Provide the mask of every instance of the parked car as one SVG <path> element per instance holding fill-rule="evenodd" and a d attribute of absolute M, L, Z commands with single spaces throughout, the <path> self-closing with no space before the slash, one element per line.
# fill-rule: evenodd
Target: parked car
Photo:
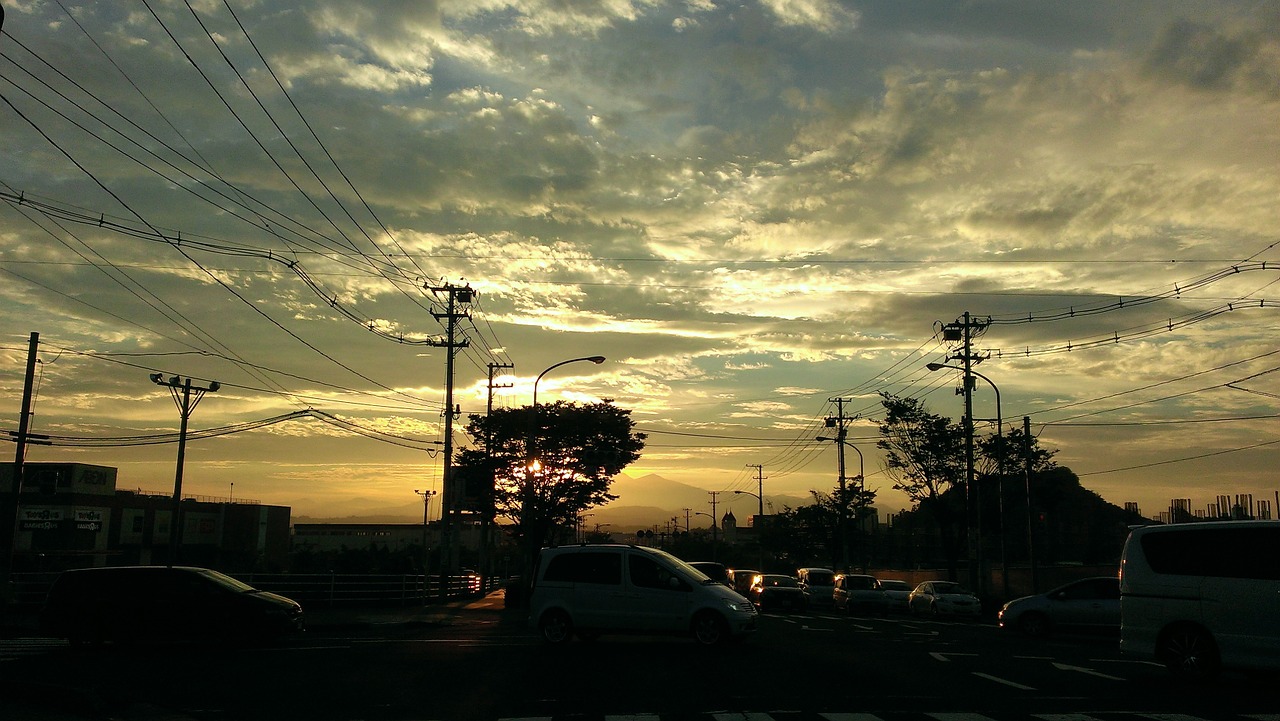
<path fill-rule="evenodd" d="M 908 606 L 911 613 L 920 614 L 960 616 L 977 618 L 981 613 L 981 601 L 971 592 L 965 589 L 958 583 L 946 581 L 926 581 L 918 585 L 911 592 L 908 599 Z"/>
<path fill-rule="evenodd" d="M 873 576 L 857 574 L 837 574 L 834 579 L 832 601 L 834 609 L 851 613 L 857 611 L 875 614 L 882 614 L 888 611 L 888 600 L 878 581 Z"/>
<path fill-rule="evenodd" d="M 691 634 L 701 644 L 714 645 L 752 633 L 756 630 L 757 612 L 747 599 L 711 579 L 667 552 L 653 548 L 615 544 L 603 544 L 542 549 L 530 598 L 530 623 L 549 644 L 566 643 L 574 634 L 588 641 L 603 633 Z"/>
<path fill-rule="evenodd" d="M 812 607 L 831 607 L 835 573 L 831 569 L 806 567 L 797 570 L 796 577 L 806 597 L 807 604 Z"/>
<path fill-rule="evenodd" d="M 886 598 L 888 611 L 907 612 L 909 608 L 908 600 L 912 587 L 907 581 L 895 579 L 878 579 Z"/>
<path fill-rule="evenodd" d="M 1118 576 L 1080 579 L 1044 593 L 1015 599 L 1005 604 L 998 613 L 998 624 L 1001 629 L 1014 630 L 1029 636 L 1044 636 L 1059 628 L 1074 628 L 1118 631 L 1120 624 L 1120 590 Z"/>
<path fill-rule="evenodd" d="M 749 592 L 755 577 L 761 573 L 760 571 L 747 569 L 731 569 L 728 571 L 730 579 L 731 587 L 741 595 L 747 596 Z"/>
<path fill-rule="evenodd" d="M 260 641 L 303 630 L 305 618 L 300 604 L 286 597 L 262 591 L 216 571 L 197 567 L 138 566 L 134 567 L 105 567 L 71 570 L 61 573 L 51 586 L 39 618 L 43 634 L 68 639 L 74 643 L 173 641 Z"/>
<path fill-rule="evenodd" d="M 479 573 L 471 569 L 462 569 L 460 572 L 463 591 L 464 595 L 473 596 L 484 596 L 482 582 L 482 578 Z"/>
<path fill-rule="evenodd" d="M 727 586 L 732 586 L 730 578 L 730 571 L 722 564 L 716 562 L 702 561 L 693 561 L 688 564 L 701 572 L 709 578 Z"/>
<path fill-rule="evenodd" d="M 1137 659 L 1160 662 L 1179 677 L 1191 680 L 1209 679 L 1225 668 L 1270 674 L 1280 670 L 1280 541 L 1280 520 L 1204 522 L 1134 528 L 1123 547 L 1120 573 L 1121 613 L 1120 651 Z"/>
<path fill-rule="evenodd" d="M 795 577 L 779 574 L 757 574 L 749 591 L 749 598 L 762 612 L 783 610 L 804 611 L 807 605 L 807 598 Z"/>

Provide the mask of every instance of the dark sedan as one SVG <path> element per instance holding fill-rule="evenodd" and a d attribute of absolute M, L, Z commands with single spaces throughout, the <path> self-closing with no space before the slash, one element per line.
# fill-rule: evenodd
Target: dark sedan
<path fill-rule="evenodd" d="M 778 574 L 762 574 L 755 577 L 748 593 L 749 599 L 762 611 L 777 611 L 781 610 L 802 611 L 806 608 L 806 597 L 796 578 Z"/>

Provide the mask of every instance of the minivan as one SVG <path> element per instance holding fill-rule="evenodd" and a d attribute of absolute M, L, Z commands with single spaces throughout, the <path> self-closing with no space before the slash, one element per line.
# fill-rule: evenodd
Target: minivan
<path fill-rule="evenodd" d="M 257 589 L 216 571 L 195 567 L 138 566 L 134 567 L 100 567 L 64 571 L 53 582 L 40 615 L 41 631 L 48 636 L 69 639 L 72 643 L 192 640 L 257 641 L 303 630 L 305 620 L 301 606 L 293 600 Z"/>
<path fill-rule="evenodd" d="M 1178 676 L 1194 680 L 1212 678 L 1223 668 L 1269 671 L 1280 670 L 1280 521 L 1216 521 L 1139 527 L 1132 530 L 1123 548 L 1120 575 L 1121 611 L 1121 652 L 1138 658 L 1158 661 Z"/>
<path fill-rule="evenodd" d="M 604 633 L 690 633 L 702 645 L 713 645 L 748 635 L 756 630 L 757 612 L 747 599 L 664 551 L 648 547 L 614 544 L 546 548 L 540 553 L 530 598 L 530 625 L 536 628 L 545 641 L 559 645 L 575 635 L 588 641 Z"/>

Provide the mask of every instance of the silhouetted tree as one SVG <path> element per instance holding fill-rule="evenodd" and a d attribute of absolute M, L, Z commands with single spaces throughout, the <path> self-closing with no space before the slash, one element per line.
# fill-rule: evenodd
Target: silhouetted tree
<path fill-rule="evenodd" d="M 949 574 L 953 579 L 957 577 L 962 534 L 965 528 L 963 494 L 945 492 L 952 488 L 963 488 L 965 483 L 964 428 L 945 417 L 927 412 L 921 400 L 881 393 L 885 416 L 879 426 L 881 437 L 876 446 L 886 452 L 885 471 L 893 482 L 893 488 L 907 495 L 914 507 L 930 515 L 937 523 Z"/>
<path fill-rule="evenodd" d="M 638 457 L 646 435 L 634 432 L 629 410 L 620 409 L 608 401 L 584 405 L 560 401 L 531 407 L 493 410 L 488 416 L 470 415 L 466 432 L 488 448 L 463 450 L 455 460 L 455 467 L 466 477 L 492 479 L 477 495 L 488 497 L 478 502 L 481 507 L 513 522 L 511 530 L 525 553 L 527 571 L 534 556 L 543 545 L 556 541 L 563 528 L 572 531 L 581 512 L 616 498 L 609 490 L 614 477 Z"/>

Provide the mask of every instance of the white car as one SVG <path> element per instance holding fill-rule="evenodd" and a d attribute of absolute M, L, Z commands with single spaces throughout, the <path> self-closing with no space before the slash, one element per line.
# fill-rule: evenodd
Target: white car
<path fill-rule="evenodd" d="M 654 548 L 609 544 L 546 548 L 540 554 L 530 599 L 530 623 L 548 643 L 561 644 L 576 635 L 587 641 L 605 633 L 658 633 L 691 634 L 702 645 L 714 645 L 755 632 L 758 614 L 750 601 L 670 554 Z"/>
<path fill-rule="evenodd" d="M 1225 668 L 1266 675 L 1280 670 L 1280 575 L 1280 520 L 1249 520 L 1151 525 L 1134 529 L 1123 547 L 1120 573 L 1121 613 L 1120 652 L 1136 659 L 1159 662 L 1181 679 L 1197 681 L 1211 678 Z"/>
<path fill-rule="evenodd" d="M 981 616 L 982 606 L 981 601 L 971 592 L 963 588 L 959 583 L 946 581 L 926 581 L 918 585 L 910 594 L 908 600 L 909 611 L 914 614 L 927 614 L 935 616 L 960 616 L 974 618 Z"/>
<path fill-rule="evenodd" d="M 906 581 L 895 579 L 878 579 L 887 601 L 888 610 L 895 612 L 907 612 L 909 608 L 908 601 L 912 586 Z"/>

